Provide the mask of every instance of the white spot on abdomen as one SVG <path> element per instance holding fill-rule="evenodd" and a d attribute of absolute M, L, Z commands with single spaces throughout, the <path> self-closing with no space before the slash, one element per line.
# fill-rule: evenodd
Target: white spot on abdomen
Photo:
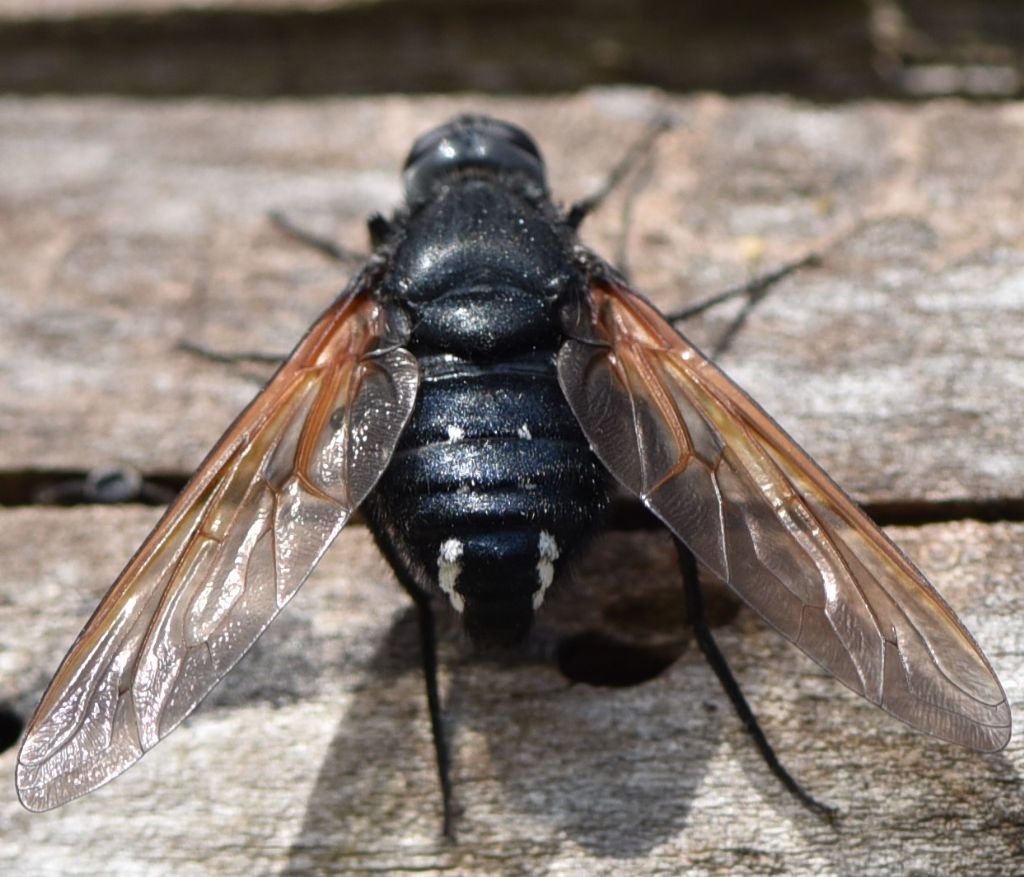
<path fill-rule="evenodd" d="M 453 424 L 447 427 L 448 440 L 453 442 L 458 441 L 464 438 L 465 432 L 463 428 Z"/>
<path fill-rule="evenodd" d="M 538 609 L 542 604 L 544 597 L 554 578 L 554 562 L 560 555 L 560 550 L 553 535 L 543 529 L 539 534 L 538 547 L 538 558 L 537 567 L 538 581 L 540 586 L 538 590 L 534 592 L 532 600 L 534 610 Z"/>
<path fill-rule="evenodd" d="M 529 440 L 532 439 L 532 435 L 527 424 L 525 423 L 518 427 L 517 432 L 518 437 Z"/>
<path fill-rule="evenodd" d="M 450 538 L 441 543 L 438 556 L 438 583 L 443 592 L 447 594 L 455 610 L 461 613 L 464 608 L 464 599 L 456 589 L 458 578 L 462 568 L 460 560 L 463 554 L 463 543 L 455 538 Z"/>

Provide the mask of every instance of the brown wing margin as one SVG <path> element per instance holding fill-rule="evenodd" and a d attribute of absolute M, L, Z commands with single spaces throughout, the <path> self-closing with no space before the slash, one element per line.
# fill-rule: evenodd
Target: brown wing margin
<path fill-rule="evenodd" d="M 371 275 L 365 274 L 324 313 L 278 372 L 223 436 L 111 588 L 65 658 L 36 711 L 19 754 L 16 785 L 23 804 L 31 810 L 48 810 L 94 789 L 123 771 L 172 730 L 232 667 L 296 591 L 385 469 L 415 403 L 420 371 L 413 356 L 396 345 L 386 308 L 375 299 Z"/>
<path fill-rule="evenodd" d="M 980 751 L 1003 749 L 1010 737 L 1010 713 L 1005 694 L 988 661 L 952 610 L 898 548 L 761 408 L 669 325 L 662 315 L 605 269 L 596 269 L 588 297 L 558 358 L 561 386 L 595 453 L 623 485 L 637 494 L 716 576 L 729 583 L 755 611 L 820 665 L 858 693 L 919 730 Z"/>

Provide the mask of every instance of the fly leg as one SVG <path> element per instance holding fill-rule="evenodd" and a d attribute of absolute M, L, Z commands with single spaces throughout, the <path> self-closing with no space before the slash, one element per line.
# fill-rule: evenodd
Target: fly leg
<path fill-rule="evenodd" d="M 236 364 L 240 362 L 250 362 L 262 365 L 272 365 L 279 366 L 286 359 L 286 354 L 278 354 L 256 351 L 240 351 L 227 353 L 214 350 L 189 341 L 179 341 L 176 346 L 180 350 L 211 361 L 224 364 Z"/>
<path fill-rule="evenodd" d="M 667 320 L 672 323 L 685 321 L 725 302 L 738 298 L 746 298 L 742 310 L 736 315 L 710 352 L 712 360 L 720 357 L 729 347 L 757 305 L 775 285 L 785 278 L 802 269 L 821 265 L 822 257 L 817 253 L 810 253 L 739 285 L 723 291 L 675 312 L 665 314 Z"/>
<path fill-rule="evenodd" d="M 442 834 L 448 841 L 455 840 L 452 805 L 452 787 L 450 775 L 450 758 L 437 679 L 437 642 L 435 617 L 430 597 L 418 589 L 409 591 L 415 603 L 418 617 L 422 665 L 437 769 L 442 799 Z"/>
<path fill-rule="evenodd" d="M 572 204 L 566 216 L 566 221 L 571 228 L 578 229 L 584 219 L 602 204 L 610 194 L 634 168 L 643 164 L 651 154 L 658 138 L 671 127 L 671 119 L 666 115 L 661 115 L 652 120 L 644 134 L 630 149 L 612 170 L 601 187 L 590 195 Z"/>
<path fill-rule="evenodd" d="M 664 315 L 670 323 L 682 322 L 718 305 L 736 298 L 746 298 L 745 304 L 710 352 L 712 360 L 725 353 L 746 322 L 754 308 L 772 287 L 786 277 L 804 268 L 820 266 L 823 257 L 818 253 L 813 252 L 775 269 L 678 311 Z M 573 203 L 566 215 L 566 223 L 576 230 L 588 215 L 601 206 L 610 194 L 638 167 L 649 172 L 655 144 L 660 136 L 673 126 L 668 114 L 662 114 L 652 120 L 643 136 L 638 139 L 609 174 L 599 189 L 590 195 Z M 626 231 L 629 227 L 634 198 L 628 197 L 623 207 L 623 232 L 614 262 L 622 275 L 628 277 L 627 262 Z"/>
<path fill-rule="evenodd" d="M 703 598 L 701 594 L 696 561 L 688 548 L 677 538 L 676 543 L 686 596 L 686 604 L 689 621 L 693 628 L 696 640 L 705 658 L 715 673 L 740 719 L 769 769 L 782 784 L 802 805 L 827 821 L 831 821 L 836 815 L 836 810 L 818 801 L 802 788 L 782 764 L 760 726 L 724 656 L 718 647 L 705 617 Z"/>
<path fill-rule="evenodd" d="M 281 212 L 275 210 L 269 212 L 268 217 L 271 223 L 284 234 L 302 244 L 315 250 L 331 260 L 354 267 L 362 266 L 367 261 L 368 256 L 348 249 L 338 244 L 299 226 Z"/>
<path fill-rule="evenodd" d="M 666 114 L 661 114 L 652 119 L 643 135 L 633 145 L 609 174 L 600 188 L 589 196 L 573 203 L 566 215 L 566 223 L 576 231 L 587 216 L 598 208 L 626 177 L 632 174 L 634 179 L 622 206 L 622 215 L 619 239 L 614 262 L 620 273 L 625 277 L 629 277 L 628 262 L 628 231 L 630 227 L 636 197 L 649 179 L 653 161 L 654 147 L 659 137 L 671 127 L 671 118 Z"/>
<path fill-rule="evenodd" d="M 760 298 L 773 286 L 786 277 L 805 267 L 818 267 L 821 263 L 821 257 L 816 253 L 811 253 L 799 259 L 786 263 L 774 270 L 754 278 L 742 284 L 713 295 L 701 301 L 674 312 L 666 313 L 665 317 L 670 322 L 679 322 L 688 320 L 722 303 L 739 297 Z"/>
<path fill-rule="evenodd" d="M 447 841 L 454 841 L 453 790 L 450 774 L 450 756 L 438 683 L 438 670 L 436 620 L 430 593 L 420 586 L 415 580 L 403 558 L 381 541 L 378 545 L 402 586 L 413 600 L 417 612 L 422 666 L 437 770 L 442 800 L 442 834 Z"/>

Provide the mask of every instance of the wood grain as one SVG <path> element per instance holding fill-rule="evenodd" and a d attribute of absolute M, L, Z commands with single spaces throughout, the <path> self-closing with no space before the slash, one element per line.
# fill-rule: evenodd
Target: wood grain
<path fill-rule="evenodd" d="M 0 235 L 6 255 L 0 268 L 3 432 L 0 468 L 78 469 L 127 461 L 147 471 L 188 472 L 257 387 L 266 370 L 210 362 L 179 349 L 184 340 L 221 351 L 286 352 L 344 284 L 345 272 L 271 228 L 266 212 L 275 208 L 355 249 L 364 247 L 366 215 L 391 209 L 400 196 L 398 170 L 413 136 L 462 109 L 485 109 L 523 122 L 546 149 L 555 196 L 567 202 L 593 190 L 655 112 L 671 112 L 677 127 L 662 139 L 649 179 L 641 179 L 625 224 L 620 204 L 610 204 L 586 230 L 585 238 L 611 257 L 624 226 L 636 285 L 664 309 L 701 298 L 818 248 L 826 263 L 778 286 L 753 314 L 722 363 L 839 481 L 863 500 L 998 498 L 1017 494 L 1024 470 L 1016 439 L 1024 413 L 1020 348 L 1024 222 L 1017 195 L 1024 190 L 1024 154 L 1017 148 L 1024 121 L 1018 104 L 980 108 L 949 102 L 916 108 L 876 105 L 824 110 L 782 100 L 664 100 L 651 92 L 597 92 L 570 100 L 525 102 L 471 99 L 336 101 L 242 106 L 212 102 L 0 101 Z M 700 346 L 711 347 L 736 312 L 724 307 L 686 330 Z"/>
<path fill-rule="evenodd" d="M 634 608 L 679 599 L 670 543 L 660 533 L 612 533 L 550 599 L 529 652 L 510 662 L 474 656 L 450 625 L 442 644 L 442 679 L 453 746 L 458 842 L 453 847 L 439 839 L 439 803 L 412 615 L 405 599 L 361 526 L 346 531 L 291 606 L 197 713 L 138 765 L 101 791 L 50 814 L 25 813 L 13 797 L 14 750 L 0 756 L 0 868 L 18 874 L 405 874 L 762 874 L 772 869 L 795 874 L 904 873 L 909 861 L 918 873 L 1014 874 L 1020 869 L 1022 821 L 1019 738 L 1001 755 L 985 757 L 923 738 L 849 693 L 745 611 L 718 630 L 719 639 L 786 765 L 813 793 L 842 811 L 834 828 L 801 809 L 766 771 L 682 625 L 661 624 L 656 636 L 676 640 L 680 656 L 663 674 L 641 685 L 615 689 L 570 684 L 548 654 L 553 645 L 583 631 L 620 629 Z M 0 696 L 26 710 L 122 561 L 154 521 L 153 509 L 4 510 L 0 550 L 7 561 L 0 577 L 5 635 Z M 1024 609 L 1024 525 L 963 523 L 892 531 L 964 618 L 988 652 L 1016 707 L 1024 691 L 1019 618 Z"/>
<path fill-rule="evenodd" d="M 248 104 L 207 101 L 0 99 L 0 476 L 130 462 L 146 472 L 186 474 L 258 386 L 261 368 L 212 362 L 179 349 L 185 340 L 221 351 L 286 351 L 344 283 L 344 271 L 274 231 L 265 216 L 273 208 L 354 248 L 363 246 L 365 216 L 399 199 L 398 169 L 415 134 L 470 107 L 513 118 L 533 131 L 548 156 L 553 189 L 564 202 L 591 192 L 658 111 L 675 119 L 647 171 L 641 171 L 586 228 L 587 241 L 612 256 L 623 239 L 635 283 L 663 308 L 680 306 L 816 249 L 825 262 L 780 284 L 752 313 L 722 362 L 847 488 L 875 503 L 1019 500 L 1024 461 L 1019 449 L 1024 239 L 1022 106 L 860 104 L 828 109 L 781 99 L 665 98 L 655 92 L 609 90 L 556 99 L 394 98 Z M 546 605 L 531 650 L 507 662 L 471 654 L 452 623 L 444 630 L 443 674 L 454 752 L 459 844 L 444 845 L 412 616 L 363 528 L 350 528 L 290 608 L 194 717 L 133 770 L 102 791 L 55 813 L 35 817 L 19 809 L 12 790 L 15 750 L 0 757 L 0 873 L 31 874 L 683 874 L 1015 873 L 1024 854 L 1019 741 L 990 759 L 925 740 L 846 692 L 744 611 L 720 611 L 719 638 L 787 766 L 817 795 L 843 811 L 833 829 L 798 808 L 761 765 L 675 612 L 676 584 L 671 547 L 659 532 L 610 533 Z M 153 508 L 0 509 L 0 699 L 26 717 L 71 639 L 157 515 Z M 893 531 L 962 616 L 992 659 L 1016 710 L 1021 702 L 1022 524 L 962 522 Z M 670 668 L 647 683 L 614 689 L 569 684 L 551 654 L 573 635 L 597 630 L 678 656 Z M 737 311 L 732 305 L 694 322 L 689 334 L 710 349 Z"/>

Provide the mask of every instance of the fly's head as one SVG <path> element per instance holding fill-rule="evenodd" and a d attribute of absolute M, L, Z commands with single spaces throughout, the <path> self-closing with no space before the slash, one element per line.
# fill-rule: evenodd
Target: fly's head
<path fill-rule="evenodd" d="M 539 190 L 540 194 L 547 196 L 547 187 L 544 161 L 534 140 L 522 129 L 507 122 L 480 115 L 462 115 L 424 134 L 414 143 L 404 166 L 404 181 L 407 201 L 411 206 L 428 200 L 438 184 L 449 175 L 471 169 L 481 169 L 505 176 L 517 175 Z"/>

